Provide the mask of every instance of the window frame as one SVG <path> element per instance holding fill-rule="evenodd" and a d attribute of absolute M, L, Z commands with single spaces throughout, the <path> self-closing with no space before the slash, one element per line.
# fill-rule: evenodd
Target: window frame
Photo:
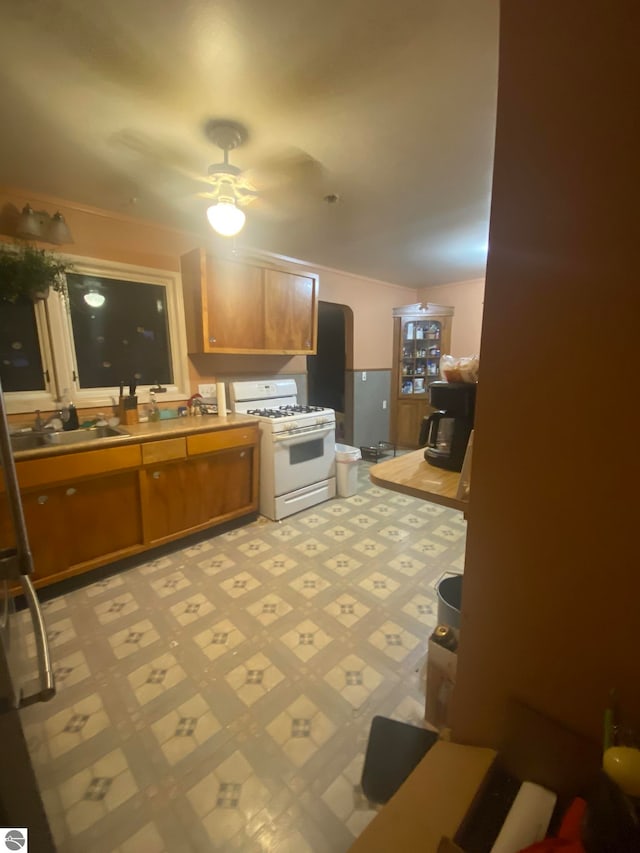
<path fill-rule="evenodd" d="M 45 379 L 46 391 L 26 391 L 5 393 L 7 411 L 16 414 L 39 410 L 52 412 L 59 407 L 64 394 L 80 408 L 112 407 L 119 394 L 119 388 L 80 388 L 79 383 L 71 318 L 65 292 L 51 292 L 47 300 L 34 306 Z M 161 285 L 165 287 L 171 364 L 174 381 L 161 396 L 162 401 L 179 401 L 189 397 L 189 374 L 181 275 L 177 272 L 106 260 L 64 254 L 74 274 L 116 279 L 144 284 Z M 148 397 L 151 385 L 142 385 L 137 388 L 138 397 Z"/>

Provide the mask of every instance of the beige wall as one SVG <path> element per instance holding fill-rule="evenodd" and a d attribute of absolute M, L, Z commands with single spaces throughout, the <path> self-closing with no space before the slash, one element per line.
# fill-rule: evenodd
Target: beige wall
<path fill-rule="evenodd" d="M 418 291 L 418 300 L 422 302 L 430 302 L 454 307 L 455 311 L 452 329 L 451 354 L 458 357 L 476 355 L 480 353 L 480 344 L 485 283 L 484 279 L 475 279 L 428 288 L 424 288 Z"/>
<path fill-rule="evenodd" d="M 62 247 L 65 253 L 174 271 L 179 270 L 179 255 L 203 243 L 199 236 L 139 220 L 124 214 L 120 215 L 40 195 L 32 191 L 0 189 L 0 235 L 12 233 L 12 222 L 27 201 L 36 209 L 44 209 L 51 213 L 58 209 L 64 214 L 74 238 L 74 245 Z M 347 305 L 352 309 L 354 318 L 352 368 L 357 369 L 390 369 L 392 362 L 392 307 L 416 301 L 416 290 L 304 263 L 304 268 L 320 275 L 320 300 Z M 306 358 L 204 355 L 190 358 L 190 375 L 193 391 L 199 381 L 210 381 L 218 377 L 241 375 L 266 375 L 276 373 L 306 373 Z"/>
<path fill-rule="evenodd" d="M 637 96 L 640 67 L 635 35 L 640 29 L 640 6 L 629 1 L 603 5 L 595 0 L 543 0 L 534 4 L 503 0 L 495 165 L 482 340 L 482 364 L 476 421 L 453 734 L 471 742 L 498 743 L 507 700 L 513 696 L 599 742 L 610 689 L 616 687 L 625 723 L 640 727 L 638 492 L 639 455 L 636 357 L 640 311 L 638 267 Z"/>

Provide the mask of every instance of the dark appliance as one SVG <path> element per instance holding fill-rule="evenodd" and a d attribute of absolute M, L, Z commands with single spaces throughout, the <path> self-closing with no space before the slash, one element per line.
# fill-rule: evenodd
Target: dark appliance
<path fill-rule="evenodd" d="M 431 406 L 439 410 L 423 419 L 420 437 L 420 445 L 425 446 L 424 457 L 432 465 L 454 471 L 461 471 L 470 434 L 473 429 L 476 391 L 476 383 L 452 383 L 438 380 L 429 385 L 429 396 Z"/>
<path fill-rule="evenodd" d="M 2 387 L 0 382 L 0 469 L 5 485 L 3 512 L 10 517 L 12 524 L 4 526 L 0 538 L 0 742 L 2 750 L 2 770 L 0 780 L 0 848 L 5 849 L 30 849 L 43 853 L 55 853 L 55 847 L 22 728 L 20 709 L 36 702 L 49 701 L 56 693 L 49 645 L 42 610 L 31 580 L 33 564 L 10 440 Z M 13 587 L 20 588 L 31 620 L 24 620 L 17 611 L 11 591 Z M 27 634 L 32 634 L 37 653 L 37 673 L 33 671 L 27 648 Z"/>

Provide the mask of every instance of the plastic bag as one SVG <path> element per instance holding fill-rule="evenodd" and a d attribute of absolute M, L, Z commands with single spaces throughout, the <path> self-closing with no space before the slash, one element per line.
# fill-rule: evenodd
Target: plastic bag
<path fill-rule="evenodd" d="M 469 357 L 456 357 L 446 354 L 441 357 L 440 364 L 440 374 L 449 382 L 453 382 L 474 383 L 478 381 L 479 369 L 479 357 L 476 355 Z"/>

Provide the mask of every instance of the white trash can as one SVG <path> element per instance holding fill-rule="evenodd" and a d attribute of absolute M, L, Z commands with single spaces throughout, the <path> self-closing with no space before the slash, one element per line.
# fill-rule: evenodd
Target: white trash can
<path fill-rule="evenodd" d="M 361 457 L 361 449 L 341 444 L 335 444 L 336 456 L 336 476 L 337 494 L 341 497 L 347 497 L 355 495 L 357 490 L 357 464 Z"/>

